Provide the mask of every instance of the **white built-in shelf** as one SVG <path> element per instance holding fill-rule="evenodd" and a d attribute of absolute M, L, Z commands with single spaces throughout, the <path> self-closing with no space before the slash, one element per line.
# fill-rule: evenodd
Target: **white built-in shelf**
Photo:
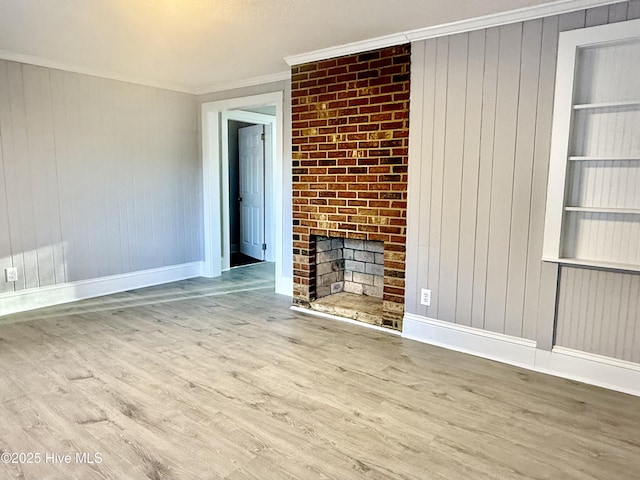
<path fill-rule="evenodd" d="M 640 93 L 637 67 L 640 60 L 639 20 L 561 33 L 558 51 L 552 136 L 543 250 L 543 259 L 555 263 L 611 270 L 640 272 L 640 187 L 640 151 L 637 140 L 640 127 Z"/>
<path fill-rule="evenodd" d="M 619 263 L 596 260 L 573 258 L 543 258 L 543 261 L 568 265 L 583 266 L 609 270 L 632 271 L 640 271 L 640 265 L 634 264 Z"/>
<path fill-rule="evenodd" d="M 636 161 L 640 162 L 640 156 L 570 156 L 568 161 L 627 161 L 631 162 Z"/>
<path fill-rule="evenodd" d="M 564 211 L 573 212 L 600 213 L 627 214 L 640 215 L 640 209 L 630 208 L 620 208 L 598 207 L 586 207 L 570 206 L 566 206 Z"/>
<path fill-rule="evenodd" d="M 608 108 L 619 108 L 640 106 L 640 100 L 629 100 L 627 101 L 623 101 L 601 102 L 595 103 L 577 104 L 573 104 L 573 110 L 597 109 Z"/>

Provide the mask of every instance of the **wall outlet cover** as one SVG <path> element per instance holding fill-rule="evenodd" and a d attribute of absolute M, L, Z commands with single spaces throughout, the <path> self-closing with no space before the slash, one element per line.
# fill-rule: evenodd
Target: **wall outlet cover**
<path fill-rule="evenodd" d="M 430 306 L 431 302 L 431 290 L 422 288 L 424 289 L 421 289 L 421 304 L 426 306 Z"/>
<path fill-rule="evenodd" d="M 18 279 L 18 273 L 17 268 L 13 267 L 9 267 L 11 268 L 5 268 L 5 278 L 6 282 L 16 282 Z"/>

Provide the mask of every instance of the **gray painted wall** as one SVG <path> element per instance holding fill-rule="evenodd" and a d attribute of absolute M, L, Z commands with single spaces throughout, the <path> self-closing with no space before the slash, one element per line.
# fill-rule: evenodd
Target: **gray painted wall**
<path fill-rule="evenodd" d="M 640 2 L 635 1 L 531 21 L 414 43 L 412 53 L 411 149 L 409 179 L 408 256 L 406 312 L 514 336 L 537 340 L 539 348 L 550 348 L 553 335 L 558 267 L 541 262 L 558 32 L 640 17 Z M 571 301 L 563 307 L 558 318 L 559 332 L 564 332 L 562 322 L 574 317 L 579 303 Z M 564 346 L 600 352 L 563 334 L 558 336 Z M 420 288 L 432 289 L 432 307 L 420 306 Z M 591 282 L 580 292 L 587 298 L 604 285 Z M 561 276 L 562 292 L 569 291 L 562 282 L 570 281 L 572 269 L 563 267 Z M 622 274 L 609 272 L 601 278 L 606 282 L 620 283 Z M 609 348 L 607 354 L 621 358 L 626 355 Z M 608 322 L 610 315 L 592 321 Z M 632 320 L 640 324 L 637 314 Z"/>
<path fill-rule="evenodd" d="M 197 130 L 199 118 L 195 96 L 73 73 L 0 60 L 0 274 L 9 266 L 18 266 L 20 281 L 14 284 L 0 281 L 0 293 L 29 289 L 201 260 L 201 210 L 199 142 Z"/>

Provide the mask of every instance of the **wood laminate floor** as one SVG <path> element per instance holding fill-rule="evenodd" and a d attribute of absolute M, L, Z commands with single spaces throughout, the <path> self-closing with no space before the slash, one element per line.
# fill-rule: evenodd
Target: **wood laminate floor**
<path fill-rule="evenodd" d="M 640 478 L 640 398 L 539 374 L 482 359 L 429 346 L 349 324 L 307 316 L 289 311 L 290 299 L 273 294 L 273 265 L 263 264 L 233 270 L 218 280 L 197 279 L 13 316 L 0 318 L 0 450 L 4 453 L 39 453 L 40 463 L 13 464 L 0 462 L 0 479 L 150 479 L 303 480 L 324 479 L 433 479 L 446 480 L 578 479 L 631 480 Z"/>

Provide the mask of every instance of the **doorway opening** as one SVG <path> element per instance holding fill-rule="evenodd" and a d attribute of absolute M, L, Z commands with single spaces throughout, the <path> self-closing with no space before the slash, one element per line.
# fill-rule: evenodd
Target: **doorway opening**
<path fill-rule="evenodd" d="M 222 179 L 223 182 L 228 181 L 229 226 L 230 268 L 266 261 L 273 261 L 273 240 L 272 223 L 266 220 L 273 217 L 271 191 L 268 187 L 273 168 L 273 124 L 275 120 L 275 106 L 266 106 L 258 109 L 229 111 L 222 115 L 227 127 L 227 144 L 228 180 Z"/>
<path fill-rule="evenodd" d="M 264 261 L 273 261 L 274 236 L 272 219 L 274 214 L 272 179 L 273 173 L 274 144 L 273 139 L 275 116 L 263 112 L 275 111 L 275 106 L 266 106 L 261 108 L 242 110 L 231 110 L 222 113 L 222 145 L 223 167 L 222 171 L 223 197 L 223 245 L 228 245 L 228 258 L 224 258 L 227 249 L 223 247 L 223 259 L 226 269 Z"/>
<path fill-rule="evenodd" d="M 202 107 L 203 169 L 203 202 L 204 258 L 202 276 L 215 277 L 232 267 L 231 209 L 234 202 L 230 190 L 229 139 L 230 121 L 241 122 L 252 125 L 263 125 L 265 134 L 264 185 L 264 241 L 266 248 L 264 252 L 264 261 L 275 263 L 275 274 L 276 292 L 291 296 L 292 291 L 291 238 L 291 210 L 289 201 L 291 185 L 283 180 L 290 178 L 290 162 L 284 162 L 283 133 L 284 126 L 283 91 L 205 103 Z"/>

